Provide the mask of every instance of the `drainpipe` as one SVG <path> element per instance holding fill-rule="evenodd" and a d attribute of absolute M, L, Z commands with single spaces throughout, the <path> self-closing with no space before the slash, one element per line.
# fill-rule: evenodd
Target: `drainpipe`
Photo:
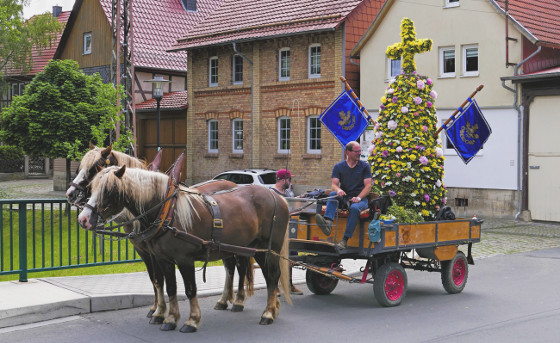
<path fill-rule="evenodd" d="M 252 170 L 253 168 L 253 162 L 254 140 L 254 110 L 253 106 L 254 99 L 253 101 L 254 95 L 254 90 L 253 67 L 253 62 L 240 52 L 237 49 L 236 44 L 234 41 L 232 45 L 235 53 L 241 56 L 251 67 L 251 159 L 250 166 Z"/>
<path fill-rule="evenodd" d="M 502 80 L 502 87 L 514 93 L 514 101 L 513 106 L 518 113 L 518 179 L 517 185 L 518 207 L 518 211 L 515 216 L 515 220 L 518 220 L 522 210 L 521 207 L 521 195 L 523 175 L 523 151 L 522 147 L 523 141 L 523 115 L 524 107 L 518 105 L 518 85 L 516 82 L 514 88 L 509 87 L 505 85 L 505 80 Z M 530 59 L 536 55 L 541 51 L 542 47 L 538 45 L 538 49 L 514 67 L 514 76 L 518 76 L 518 71 L 521 66 Z"/>

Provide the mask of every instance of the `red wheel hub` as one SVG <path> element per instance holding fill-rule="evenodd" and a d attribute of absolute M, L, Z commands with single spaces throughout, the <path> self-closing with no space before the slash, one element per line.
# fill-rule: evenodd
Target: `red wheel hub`
<path fill-rule="evenodd" d="M 385 292 L 387 297 L 392 301 L 398 300 L 402 296 L 404 289 L 404 279 L 402 273 L 397 270 L 393 270 L 395 271 L 390 272 L 385 282 Z"/>
<path fill-rule="evenodd" d="M 458 286 L 462 285 L 465 279 L 465 274 L 466 268 L 464 260 L 460 259 L 457 259 L 454 263 L 452 272 L 453 282 Z"/>

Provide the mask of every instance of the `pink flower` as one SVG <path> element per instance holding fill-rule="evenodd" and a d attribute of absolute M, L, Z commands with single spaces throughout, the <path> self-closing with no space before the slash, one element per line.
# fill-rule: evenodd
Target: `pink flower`
<path fill-rule="evenodd" d="M 370 155 L 372 154 L 374 149 L 375 149 L 375 144 L 374 146 L 373 144 L 369 146 L 368 150 L 368 154 Z"/>
<path fill-rule="evenodd" d="M 387 125 L 389 130 L 394 130 L 396 129 L 398 125 L 397 124 L 394 120 L 390 120 Z"/>
<path fill-rule="evenodd" d="M 405 106 L 404 105 L 401 109 L 401 113 L 405 114 L 408 113 L 408 108 Z"/>
<path fill-rule="evenodd" d="M 381 138 L 383 136 L 383 132 L 381 131 L 377 131 L 375 134 L 375 138 Z"/>
<path fill-rule="evenodd" d="M 380 111 L 384 110 L 385 108 L 386 107 L 382 104 L 381 106 L 380 104 Z"/>
<path fill-rule="evenodd" d="M 420 97 L 417 97 L 413 98 L 414 103 L 417 105 L 421 104 L 422 103 L 422 99 Z"/>
<path fill-rule="evenodd" d="M 396 152 L 401 153 L 403 150 L 404 149 L 400 146 L 396 148 Z"/>
<path fill-rule="evenodd" d="M 389 153 L 387 150 L 384 150 L 382 153 L 383 157 L 387 157 Z"/>
<path fill-rule="evenodd" d="M 442 202 L 445 206 L 446 202 L 446 198 L 443 198 Z"/>
<path fill-rule="evenodd" d="M 391 189 L 388 193 L 390 197 L 394 197 L 396 194 L 397 193 L 392 190 Z"/>
<path fill-rule="evenodd" d="M 404 127 L 407 128 L 410 126 L 408 124 L 404 124 Z"/>
<path fill-rule="evenodd" d="M 400 171 L 399 173 L 398 171 L 396 174 L 396 177 L 400 177 L 401 175 Z"/>
<path fill-rule="evenodd" d="M 418 112 L 414 112 L 414 116 L 419 116 L 419 113 Z"/>
<path fill-rule="evenodd" d="M 418 80 L 417 83 L 417 88 L 421 90 L 424 89 L 425 85 L 425 84 L 422 80 Z"/>
<path fill-rule="evenodd" d="M 428 127 L 424 125 L 422 128 L 423 130 L 423 132 L 427 132 L 428 128 Z"/>
<path fill-rule="evenodd" d="M 387 91 L 387 94 L 393 94 L 395 90 L 393 88 L 389 88 Z"/>
<path fill-rule="evenodd" d="M 424 165 L 427 165 L 429 161 L 425 156 L 421 156 L 419 159 L 419 162 Z"/>
<path fill-rule="evenodd" d="M 427 107 L 430 108 L 432 107 L 432 103 L 429 101 L 427 101 L 426 104 Z"/>
<path fill-rule="evenodd" d="M 438 148 L 435 149 L 436 153 L 436 157 L 440 158 L 441 157 L 443 156 L 443 149 L 438 147 Z"/>
<path fill-rule="evenodd" d="M 436 99 L 438 95 L 436 91 L 434 90 L 433 89 L 430 93 L 430 97 L 433 99 Z"/>
<path fill-rule="evenodd" d="M 427 78 L 426 82 L 428 85 L 432 85 L 432 80 L 429 78 Z"/>
<path fill-rule="evenodd" d="M 428 203 L 430 198 L 428 194 L 424 194 L 424 198 L 426 203 Z"/>
<path fill-rule="evenodd" d="M 395 103 L 395 105 L 398 101 L 398 99 L 395 95 L 392 99 L 392 103 Z"/>

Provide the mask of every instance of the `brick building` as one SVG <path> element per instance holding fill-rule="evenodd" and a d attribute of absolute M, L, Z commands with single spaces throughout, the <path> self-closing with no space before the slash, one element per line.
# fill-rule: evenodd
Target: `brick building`
<path fill-rule="evenodd" d="M 199 182 L 227 169 L 254 168 L 280 169 L 287 166 L 293 173 L 296 193 L 315 187 L 329 187 L 332 166 L 342 158 L 342 150 L 338 142 L 322 127 L 318 118 L 321 113 L 343 89 L 339 77 L 344 75 L 355 89 L 359 84 L 359 69 L 347 56 L 383 5 L 383 0 L 311 0 L 289 1 L 267 0 L 226 0 L 222 6 L 176 42 L 172 50 L 187 50 L 188 60 L 187 88 L 189 100 L 187 115 L 187 183 Z"/>

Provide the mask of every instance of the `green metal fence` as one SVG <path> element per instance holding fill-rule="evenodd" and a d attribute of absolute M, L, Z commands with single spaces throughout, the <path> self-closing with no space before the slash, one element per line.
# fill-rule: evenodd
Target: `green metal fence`
<path fill-rule="evenodd" d="M 77 218 L 79 213 L 77 208 L 68 204 L 65 199 L 17 200 L 0 200 L 0 275 L 19 274 L 19 280 L 23 282 L 27 281 L 27 274 L 34 272 L 133 262 L 142 261 L 127 240 L 106 240 L 102 237 L 80 228 Z"/>

